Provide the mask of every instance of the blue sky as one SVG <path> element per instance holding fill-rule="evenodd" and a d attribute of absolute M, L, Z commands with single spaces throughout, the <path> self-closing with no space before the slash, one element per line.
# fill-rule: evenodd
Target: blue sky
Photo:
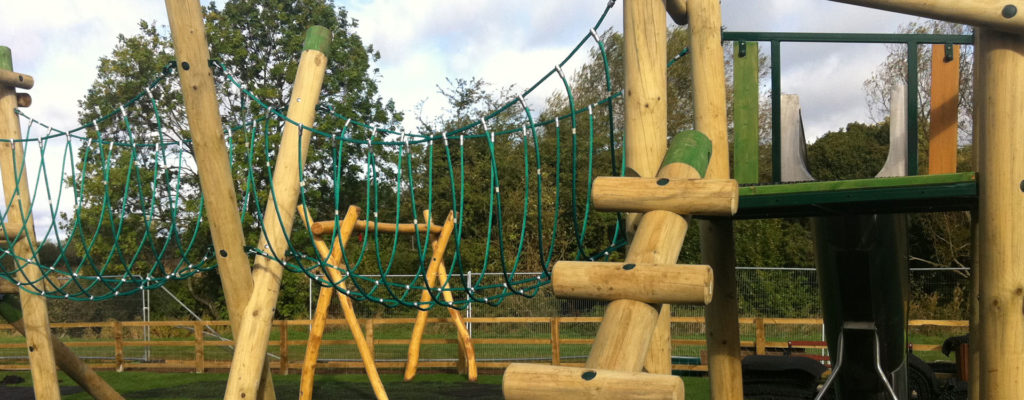
<path fill-rule="evenodd" d="M 593 0 L 527 0 L 516 2 L 468 0 L 424 1 L 393 0 L 389 1 L 337 0 L 359 22 L 358 33 L 383 54 L 379 65 L 382 94 L 410 113 L 422 101 L 427 114 L 439 112 L 443 104 L 435 88 L 448 77 L 479 77 L 497 86 L 529 85 L 561 59 L 590 28 L 606 3 Z M 55 0 L 10 2 L 0 17 L 0 43 L 13 48 L 16 70 L 35 76 L 38 85 L 31 92 L 36 102 L 28 112 L 59 127 L 74 127 L 77 104 L 94 78 L 98 57 L 109 53 L 119 33 L 133 34 L 140 18 L 166 25 L 163 1 L 108 0 L 103 2 Z M 862 85 L 887 52 L 882 45 L 804 45 L 783 46 L 784 91 L 801 95 L 808 137 L 844 126 L 847 121 L 868 121 Z M 915 18 L 820 0 L 724 0 L 723 23 L 728 31 L 891 32 Z M 608 17 L 607 25 L 621 30 L 621 0 Z"/>

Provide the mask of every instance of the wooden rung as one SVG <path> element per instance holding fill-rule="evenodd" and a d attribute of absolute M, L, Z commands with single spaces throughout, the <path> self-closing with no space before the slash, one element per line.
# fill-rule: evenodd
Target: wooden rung
<path fill-rule="evenodd" d="M 3 224 L 3 230 L 0 234 L 0 240 L 5 241 L 9 243 L 11 238 L 24 238 L 27 236 L 21 233 L 24 225 L 20 222 L 8 222 Z"/>
<path fill-rule="evenodd" d="M 686 7 L 686 0 L 665 0 L 666 11 L 672 19 L 677 25 L 688 25 L 688 19 Z"/>
<path fill-rule="evenodd" d="M 502 389 L 506 400 L 525 399 L 535 400 L 610 399 L 684 399 L 684 384 L 681 378 L 673 375 L 654 374 L 534 364 L 512 363 L 505 371 L 502 381 Z"/>
<path fill-rule="evenodd" d="M 673 265 L 642 263 L 561 261 L 553 267 L 551 281 L 555 296 L 561 298 L 574 298 L 609 301 L 626 299 L 649 303 L 680 304 L 708 304 L 712 298 L 713 276 L 711 268 L 706 265 L 691 265 L 679 264 Z"/>
<path fill-rule="evenodd" d="M 427 231 L 427 223 L 411 224 L 413 223 L 402 223 L 398 224 L 390 223 L 377 223 L 372 221 L 358 220 L 355 226 L 356 229 L 368 229 L 372 230 L 376 229 L 381 232 L 392 233 L 422 233 Z M 327 234 L 333 231 L 335 225 L 334 221 L 319 221 L 312 224 L 311 230 L 316 235 L 320 235 Z M 429 231 L 433 234 L 440 234 L 442 230 L 442 225 L 432 224 Z"/>
<path fill-rule="evenodd" d="M 0 84 L 22 89 L 31 89 L 34 85 L 34 79 L 28 75 L 6 70 L 0 70 Z"/>
<path fill-rule="evenodd" d="M 599 177 L 594 180 L 592 187 L 592 198 L 595 209 L 605 211 L 628 212 L 645 212 L 657 210 L 664 210 L 683 215 L 728 216 L 735 214 L 738 207 L 738 183 L 731 179 L 718 179 L 714 180 L 625 177 Z"/>
<path fill-rule="evenodd" d="M 0 294 L 11 294 L 18 293 L 18 287 L 14 284 L 4 279 L 0 279 Z"/>
<path fill-rule="evenodd" d="M 26 108 L 31 106 L 32 102 L 31 96 L 27 93 L 17 93 L 16 96 L 17 106 L 22 108 Z"/>

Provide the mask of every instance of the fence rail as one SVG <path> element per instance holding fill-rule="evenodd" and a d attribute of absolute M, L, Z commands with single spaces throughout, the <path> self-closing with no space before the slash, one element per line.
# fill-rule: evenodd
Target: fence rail
<path fill-rule="evenodd" d="M 50 324 L 55 330 L 90 329 L 99 333 L 96 339 L 61 338 L 70 348 L 88 350 L 88 355 L 79 353 L 92 367 L 100 369 L 187 370 L 201 373 L 211 369 L 227 369 L 230 365 L 230 348 L 235 342 L 213 332 L 222 332 L 226 337 L 229 330 L 229 321 L 111 321 L 97 323 L 79 322 Z M 503 368 L 515 361 L 545 362 L 555 365 L 583 366 L 580 356 L 564 356 L 564 346 L 590 345 L 593 337 L 565 337 L 566 324 L 599 324 L 601 317 L 471 317 L 465 323 L 480 325 L 514 325 L 498 332 L 514 332 L 525 325 L 547 325 L 546 329 L 539 330 L 527 337 L 473 337 L 474 346 L 534 346 L 533 354 L 521 354 L 515 359 L 478 359 L 479 368 Z M 800 326 L 822 327 L 822 320 L 818 318 L 755 318 L 740 318 L 741 330 L 754 331 L 751 340 L 741 340 L 741 346 L 753 354 L 767 354 L 773 350 L 792 348 L 798 351 L 819 350 L 825 347 L 814 342 L 790 344 L 790 341 L 808 342 L 799 338 L 780 338 L 788 340 L 768 340 L 771 327 Z M 306 341 L 300 333 L 311 324 L 310 320 L 279 320 L 273 322 L 277 338 L 270 341 L 271 365 L 278 373 L 285 374 L 301 370 Z M 0 370 L 28 370 L 27 356 L 24 352 L 24 341 L 9 325 L 0 328 Z M 375 337 L 374 331 L 391 326 L 413 325 L 415 318 L 365 318 L 361 322 L 372 353 L 377 346 L 408 346 L 409 338 Z M 170 328 L 180 330 L 175 336 L 164 339 L 136 339 L 126 334 L 127 329 Z M 969 322 L 961 320 L 910 320 L 908 326 L 914 327 L 967 328 Z M 361 369 L 364 365 L 357 359 L 325 359 L 322 355 L 317 368 Z M 449 359 L 425 359 L 418 365 L 422 368 L 457 368 L 457 360 L 454 351 Z M 674 337 L 672 345 L 703 348 L 705 341 L 702 337 Z M 423 338 L 423 346 L 454 345 L 458 341 L 453 335 L 448 338 Z M 378 354 L 378 367 L 384 369 L 405 367 L 405 359 L 381 359 Z M 356 346 L 353 339 L 330 339 L 325 337 L 321 346 Z M 672 317 L 673 324 L 704 324 L 704 317 Z M 914 351 L 938 351 L 941 343 L 913 343 Z M 337 331 L 347 332 L 345 319 L 329 319 L 326 324 Z M 707 371 L 706 363 L 694 365 L 673 365 L 676 370 Z M 128 350 L 146 348 L 146 358 L 127 356 Z M 451 320 L 447 318 L 428 318 L 428 323 L 450 326 Z M 221 352 L 221 357 L 209 357 L 214 352 Z M 159 347 L 163 352 L 150 350 Z M 389 336 L 397 335 L 393 329 Z"/>

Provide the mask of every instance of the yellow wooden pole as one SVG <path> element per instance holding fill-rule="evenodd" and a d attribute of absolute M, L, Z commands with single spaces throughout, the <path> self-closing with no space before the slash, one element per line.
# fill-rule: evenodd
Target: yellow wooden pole
<path fill-rule="evenodd" d="M 223 130 L 212 72 L 209 66 L 209 52 L 199 0 L 165 0 L 189 126 L 193 139 L 193 144 L 201 189 L 205 199 L 206 217 L 210 223 L 212 241 L 217 254 L 218 274 L 221 281 L 233 333 L 237 338 L 241 329 L 242 312 L 252 292 L 253 285 L 249 259 L 243 247 L 245 241 L 237 205 L 236 186 L 232 177 L 227 150 L 222 134 Z M 276 399 L 268 366 L 262 373 L 258 398 L 268 400 Z"/>
<path fill-rule="evenodd" d="M 1024 124 L 1024 85 L 1020 78 L 1024 73 L 1024 41 L 1021 36 L 979 27 L 975 32 L 975 61 L 978 72 L 975 84 L 976 132 L 975 147 L 979 180 L 978 189 L 977 267 L 979 274 L 980 340 L 972 340 L 971 345 L 980 347 L 981 367 L 980 397 L 984 399 L 1018 399 L 1024 391 L 1024 299 L 1024 229 L 1024 143 L 1024 135 L 1019 131 Z"/>
<path fill-rule="evenodd" d="M 14 88 L 7 83 L 0 83 L 0 139 L 8 141 L 0 143 L 0 174 L 2 178 L 4 197 L 9 223 L 24 223 L 26 235 L 13 244 L 13 252 L 19 259 L 30 260 L 34 258 L 32 244 L 36 242 L 28 177 L 20 164 L 25 162 L 24 150 L 19 143 L 12 141 L 22 139 L 19 120 L 15 113 L 17 100 Z M 53 347 L 45 297 L 23 291 L 20 296 L 27 347 L 35 397 L 42 400 L 60 398 Z M 29 285 L 39 291 L 43 290 L 43 274 L 38 265 L 32 262 L 16 261 L 16 267 L 22 271 L 17 277 L 20 283 Z M 0 70 L 9 72 L 14 68 L 10 48 L 0 46 Z"/>
<path fill-rule="evenodd" d="M 268 198 L 263 224 L 264 234 L 260 236 L 257 248 L 267 253 L 284 257 L 288 247 L 287 237 L 291 231 L 300 190 L 299 181 L 312 133 L 301 131 L 300 127 L 312 126 L 327 65 L 326 53 L 330 50 L 331 32 L 324 27 L 313 26 L 307 32 L 288 108 L 287 117 L 291 122 L 285 123 L 273 176 L 273 192 Z M 258 255 L 255 259 L 253 270 L 253 294 L 246 305 L 228 380 L 225 398 L 242 399 L 256 394 L 259 372 L 265 367 L 265 359 L 274 311 L 278 298 L 283 270 L 282 264 L 274 259 Z"/>
<path fill-rule="evenodd" d="M 738 301 L 735 268 L 735 256 L 733 226 L 732 220 L 708 220 L 700 222 L 701 236 L 702 262 L 711 266 L 715 277 L 715 288 L 712 300 L 706 309 L 708 358 L 712 400 L 742 400 L 742 379 L 739 346 Z M 689 34 L 693 70 L 695 121 L 696 129 L 706 134 L 712 140 L 713 150 L 706 178 L 711 179 L 729 179 L 729 151 L 728 147 L 725 90 L 725 74 L 724 57 L 721 38 L 721 13 L 719 0 L 688 0 Z"/>

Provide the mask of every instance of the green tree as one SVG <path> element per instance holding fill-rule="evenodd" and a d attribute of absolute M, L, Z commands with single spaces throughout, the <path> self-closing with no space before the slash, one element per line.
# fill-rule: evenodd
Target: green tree
<path fill-rule="evenodd" d="M 120 37 L 110 55 L 101 58 L 95 82 L 80 103 L 79 121 L 86 125 L 114 111 L 115 117 L 99 123 L 99 130 L 88 129 L 89 140 L 78 151 L 77 177 L 67 183 L 75 188 L 82 207 L 62 216 L 72 249 L 83 253 L 87 265 L 108 265 L 107 273 L 124 270 L 132 261 L 150 264 L 161 262 L 166 270 L 181 262 L 183 247 L 197 230 L 195 248 L 204 249 L 210 244 L 206 224 L 199 219 L 200 199 L 188 128 L 176 77 L 170 76 L 148 91 L 154 95 L 122 111 L 118 107 L 139 93 L 146 93 L 147 79 L 161 75 L 174 57 L 168 31 L 141 20 L 138 34 Z M 215 68 L 224 126 L 234 128 L 227 134 L 248 244 L 255 245 L 259 231 L 256 227 L 266 200 L 271 163 L 280 139 L 281 123 L 273 119 L 260 119 L 270 115 L 261 105 L 241 94 L 227 79 L 228 73 L 269 108 L 284 113 L 306 29 L 312 25 L 323 25 L 334 34 L 320 103 L 340 114 L 384 128 L 395 128 L 403 116 L 378 95 L 376 70 L 369 65 L 380 56 L 353 31 L 358 22 L 327 0 L 229 0 L 221 6 L 212 3 L 203 9 L 212 58 L 223 65 L 223 72 Z M 315 136 L 305 169 L 305 194 L 315 218 L 334 214 L 333 189 L 336 183 L 344 188 L 342 204 L 358 203 L 365 187 L 359 183 L 366 155 L 357 151 L 337 152 L 337 140 Z M 201 279 L 175 287 L 190 306 L 202 305 L 208 314 L 221 318 L 226 315 L 217 274 L 208 273 Z M 296 274 L 286 274 L 279 315 L 298 315 L 306 300 L 305 279 Z M 320 117 L 316 128 L 326 132 L 339 132 L 345 120 Z M 179 151 L 184 153 L 184 163 L 165 163 Z M 366 130 L 349 130 L 350 137 L 366 138 Z M 344 172 L 339 183 L 331 176 L 336 167 Z M 153 137 L 159 122 L 162 145 Z M 162 254 L 160 250 L 166 244 L 177 251 Z M 295 243 L 309 243 L 300 237 L 296 234 Z M 300 284 L 303 290 L 290 290 Z M 112 147 L 105 141 L 119 142 Z"/>

